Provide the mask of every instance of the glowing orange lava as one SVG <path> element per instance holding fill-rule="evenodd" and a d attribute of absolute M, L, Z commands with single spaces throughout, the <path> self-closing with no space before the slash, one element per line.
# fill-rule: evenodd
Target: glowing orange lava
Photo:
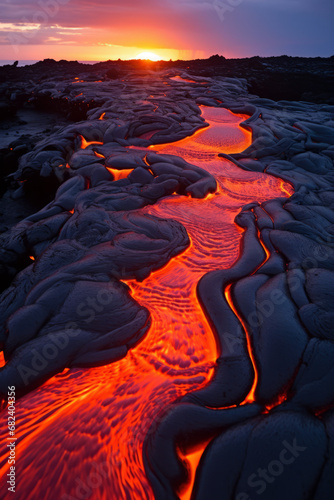
<path fill-rule="evenodd" d="M 232 283 L 226 287 L 225 292 L 225 297 L 230 307 L 241 323 L 243 328 L 246 335 L 248 351 L 249 356 L 251 360 L 254 371 L 254 379 L 252 387 L 248 395 L 242 404 L 251 403 L 255 401 L 255 391 L 257 387 L 258 379 L 258 373 L 256 364 L 253 353 L 252 348 L 251 342 L 248 334 L 247 327 L 244 322 L 241 316 L 236 309 L 233 302 L 231 295 L 231 289 Z"/>
<path fill-rule="evenodd" d="M 99 152 L 94 151 L 95 156 L 101 158 L 105 159 L 104 158 L 106 157 L 102 154 L 98 153 Z"/>
<path fill-rule="evenodd" d="M 43 491 L 43 497 L 49 500 L 67 500 L 85 495 L 93 500 L 153 500 L 154 496 L 145 474 L 142 456 L 142 447 L 153 422 L 157 423 L 170 404 L 187 393 L 205 386 L 211 379 L 217 355 L 217 348 L 213 334 L 196 296 L 196 287 L 200 278 L 209 271 L 227 268 L 237 259 L 242 231 L 234 224 L 234 218 L 245 204 L 255 200 L 259 202 L 284 195 L 289 186 L 278 179 L 262 173 L 242 171 L 232 163 L 217 156 L 220 152 L 240 152 L 251 144 L 251 134 L 238 126 L 245 117 L 232 114 L 227 110 L 202 107 L 203 115 L 211 126 L 180 142 L 155 147 L 160 153 L 175 154 L 213 174 L 219 185 L 218 191 L 202 200 L 176 195 L 169 196 L 154 205 L 143 208 L 140 212 L 179 221 L 187 229 L 191 242 L 189 248 L 141 283 L 134 281 L 128 282 L 131 293 L 138 302 L 151 311 L 152 325 L 146 337 L 123 359 L 108 366 L 82 370 L 68 370 L 56 376 L 17 402 L 16 426 L 18 439 L 16 453 L 21 473 L 17 477 L 17 489 L 25 500 L 35 500 Z M 189 499 L 197 465 L 205 446 L 187 455 L 192 471 L 191 484 L 179 495 L 182 500 Z M 2 447 L 0 477 L 6 477 L 8 470 L 7 451 Z M 5 440 L 8 431 L 3 417 L 0 426 L 1 437 Z M 11 498 L 10 493 L 4 493 L 4 500 Z M 71 320 L 75 321 L 75 311 Z"/>
<path fill-rule="evenodd" d="M 179 492 L 179 495 L 182 500 L 190 500 L 192 491 L 194 484 L 196 471 L 204 450 L 209 443 L 210 443 L 211 439 L 202 443 L 199 449 L 197 448 L 189 453 L 185 455 L 179 449 L 178 452 L 179 455 L 182 459 L 187 461 L 190 472 L 190 476 L 188 484 L 183 487 L 181 492 Z"/>
<path fill-rule="evenodd" d="M 115 181 L 118 180 L 122 179 L 127 178 L 129 174 L 134 170 L 132 169 L 125 169 L 121 170 L 113 169 L 109 167 L 106 167 L 109 172 L 113 175 Z"/>
<path fill-rule="evenodd" d="M 88 146 L 93 145 L 103 145 L 103 142 L 96 141 L 92 141 L 88 142 L 82 135 L 80 135 L 81 141 L 81 149 L 86 149 Z"/>
<path fill-rule="evenodd" d="M 269 405 L 267 405 L 265 411 L 262 413 L 268 413 L 274 408 L 285 402 L 287 399 L 287 395 L 284 393 L 278 396 L 274 402 Z"/>

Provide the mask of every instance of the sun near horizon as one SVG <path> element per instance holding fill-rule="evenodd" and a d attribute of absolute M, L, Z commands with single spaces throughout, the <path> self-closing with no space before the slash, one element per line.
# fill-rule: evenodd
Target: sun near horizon
<path fill-rule="evenodd" d="M 136 60 L 149 60 L 155 62 L 163 60 L 163 58 L 155 53 L 149 51 L 146 51 L 142 52 L 135 57 Z"/>

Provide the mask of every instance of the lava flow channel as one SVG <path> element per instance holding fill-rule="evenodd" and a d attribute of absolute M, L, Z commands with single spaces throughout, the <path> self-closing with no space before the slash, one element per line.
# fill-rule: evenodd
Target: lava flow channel
<path fill-rule="evenodd" d="M 210 380 L 217 355 L 217 348 L 213 335 L 196 297 L 196 287 L 199 280 L 206 272 L 231 266 L 238 256 L 242 231 L 233 221 L 243 205 L 254 200 L 262 201 L 291 192 L 291 187 L 279 179 L 264 174 L 242 171 L 229 161 L 218 158 L 218 152 L 241 152 L 251 143 L 251 134 L 238 126 L 245 116 L 235 115 L 225 110 L 202 107 L 202 113 L 211 126 L 185 140 L 156 148 L 160 153 L 176 154 L 212 173 L 218 181 L 218 191 L 201 200 L 174 195 L 163 199 L 153 206 L 145 207 L 142 212 L 177 220 L 187 229 L 191 242 L 190 247 L 142 283 L 128 282 L 134 298 L 152 313 L 152 325 L 145 339 L 123 359 L 108 366 L 82 370 L 76 369 L 66 370 L 17 402 L 16 418 L 17 436 L 16 456 L 20 471 L 17 475 L 17 498 L 29 500 L 39 498 L 41 490 L 48 500 L 69 500 L 84 498 L 99 500 L 135 500 L 154 499 L 153 493 L 145 475 L 142 457 L 143 442 L 153 422 L 157 423 L 168 406 L 178 398 L 207 384 Z M 7 453 L 5 449 L 1 454 L 0 473 L 4 481 L 8 472 Z M 7 428 L 2 418 L 2 439 L 7 436 Z M 3 495 L 4 499 L 10 498 L 11 492 Z"/>

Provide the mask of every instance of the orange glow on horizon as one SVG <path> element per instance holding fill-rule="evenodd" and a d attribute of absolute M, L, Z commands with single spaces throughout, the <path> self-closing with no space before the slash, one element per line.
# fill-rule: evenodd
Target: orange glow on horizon
<path fill-rule="evenodd" d="M 156 62 L 162 60 L 162 58 L 153 52 L 146 51 L 137 55 L 135 59 L 144 60 L 149 60 L 153 62 Z"/>

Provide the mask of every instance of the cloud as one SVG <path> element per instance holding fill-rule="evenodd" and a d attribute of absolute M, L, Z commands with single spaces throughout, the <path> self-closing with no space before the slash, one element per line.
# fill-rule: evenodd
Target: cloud
<path fill-rule="evenodd" d="M 27 31 L 36 30 L 40 28 L 40 24 L 34 23 L 25 23 L 27 24 L 21 23 L 6 23 L 0 22 L 0 31 L 3 32 L 23 32 Z"/>
<path fill-rule="evenodd" d="M 7 44 L 14 35 L 21 38 L 25 44 L 48 44 L 99 45 L 103 44 L 141 47 L 146 48 L 159 48 L 203 50 L 209 55 L 213 53 L 221 53 L 228 56 L 263 55 L 288 53 L 293 54 L 328 54 L 330 42 L 334 44 L 332 28 L 329 21 L 334 15 L 332 0 L 148 0 L 32 0 L 0 0 L 1 21 L 0 28 L 0 44 Z"/>

